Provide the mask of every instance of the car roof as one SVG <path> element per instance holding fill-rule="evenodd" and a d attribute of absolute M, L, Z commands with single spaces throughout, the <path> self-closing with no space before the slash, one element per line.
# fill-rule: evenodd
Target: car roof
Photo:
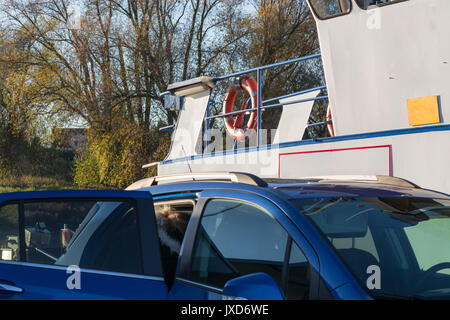
<path fill-rule="evenodd" d="M 258 193 L 266 196 L 274 192 L 287 198 L 305 198 L 328 197 L 412 197 L 424 198 L 450 199 L 449 195 L 436 191 L 413 187 L 404 187 L 386 184 L 361 182 L 310 182 L 291 180 L 287 181 L 282 179 L 267 179 L 267 186 L 256 186 L 243 183 L 230 182 L 202 181 L 177 182 L 140 188 L 135 190 L 148 191 L 155 196 L 166 194 L 180 194 L 191 195 L 204 190 L 224 189 L 231 190 Z"/>

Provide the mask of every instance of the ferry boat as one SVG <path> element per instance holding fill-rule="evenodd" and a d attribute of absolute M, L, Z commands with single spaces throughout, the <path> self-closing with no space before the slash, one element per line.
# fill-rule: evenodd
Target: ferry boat
<path fill-rule="evenodd" d="M 402 177 L 422 187 L 450 193 L 450 41 L 450 0 L 388 0 L 384 1 L 364 0 L 307 0 L 316 22 L 321 52 L 304 57 L 213 78 L 204 76 L 170 85 L 164 96 L 167 107 L 180 110 L 176 124 L 160 129 L 172 132 L 172 143 L 170 151 L 164 161 L 143 166 L 157 166 L 159 175 L 193 172 L 222 171 L 244 171 L 265 178 L 295 179 L 309 177 L 351 175 L 357 180 L 376 179 L 377 175 Z M 267 99 L 262 91 L 265 71 L 281 70 L 286 66 L 314 61 L 321 58 L 325 84 Z M 269 134 L 264 129 L 263 111 L 282 108 L 278 124 Z M 318 103 L 327 103 L 327 113 L 323 120 L 312 124 L 309 120 L 311 113 Z M 233 104 L 238 91 L 249 98 L 240 110 L 234 111 Z M 327 128 L 327 136 L 311 137 L 304 132 L 313 127 Z M 226 93 L 218 94 L 219 85 L 229 86 Z M 222 112 L 214 114 L 213 107 L 223 103 Z M 227 148 L 223 148 L 223 138 L 228 141 Z"/>

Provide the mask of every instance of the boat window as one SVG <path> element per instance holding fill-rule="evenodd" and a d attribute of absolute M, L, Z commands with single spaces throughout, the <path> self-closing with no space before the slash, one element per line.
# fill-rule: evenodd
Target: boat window
<path fill-rule="evenodd" d="M 351 9 L 351 4 L 350 0 L 309 0 L 311 6 L 314 12 L 320 19 L 324 19 L 344 14 L 349 13 Z"/>
<path fill-rule="evenodd" d="M 355 0 L 358 6 L 363 9 L 368 9 L 368 7 L 376 5 L 376 6 L 380 6 L 397 3 L 407 1 L 409 0 Z"/>

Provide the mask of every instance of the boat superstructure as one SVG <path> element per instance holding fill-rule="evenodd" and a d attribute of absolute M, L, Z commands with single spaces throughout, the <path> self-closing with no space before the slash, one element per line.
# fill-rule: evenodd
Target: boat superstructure
<path fill-rule="evenodd" d="M 201 77 L 170 85 L 166 99 L 172 105 L 180 108 L 177 124 L 163 130 L 173 130 L 171 149 L 166 159 L 158 164 L 158 175 L 178 173 L 216 171 L 244 171 L 263 177 L 295 178 L 337 175 L 394 175 L 414 182 L 423 187 L 450 193 L 450 173 L 449 168 L 450 151 L 450 41 L 450 0 L 410 0 L 384 1 L 362 0 L 307 0 L 316 20 L 320 45 L 320 53 L 215 78 Z M 322 63 L 325 82 L 312 87 L 267 98 L 262 90 L 266 72 L 284 68 L 291 65 L 313 63 L 320 58 Z M 257 105 L 242 111 L 214 113 L 212 108 L 216 103 L 220 83 L 230 84 L 242 75 L 249 75 L 257 81 Z M 246 141 L 237 141 L 227 136 L 220 124 L 224 118 L 256 111 L 258 127 L 254 130 L 248 130 Z M 332 119 L 311 122 L 311 112 L 321 104 L 329 106 Z M 281 110 L 276 126 L 268 128 L 263 115 L 270 109 Z M 332 123 L 334 136 L 304 134 L 312 128 L 324 128 Z"/>

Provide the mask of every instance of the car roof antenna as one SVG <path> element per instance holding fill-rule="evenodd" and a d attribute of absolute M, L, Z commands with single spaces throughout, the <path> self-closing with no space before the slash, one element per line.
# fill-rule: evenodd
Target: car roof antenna
<path fill-rule="evenodd" d="M 189 160 L 185 151 L 183 144 L 181 144 L 181 147 L 184 154 L 186 158 L 186 160 L 190 173 L 193 173 L 190 165 Z"/>

